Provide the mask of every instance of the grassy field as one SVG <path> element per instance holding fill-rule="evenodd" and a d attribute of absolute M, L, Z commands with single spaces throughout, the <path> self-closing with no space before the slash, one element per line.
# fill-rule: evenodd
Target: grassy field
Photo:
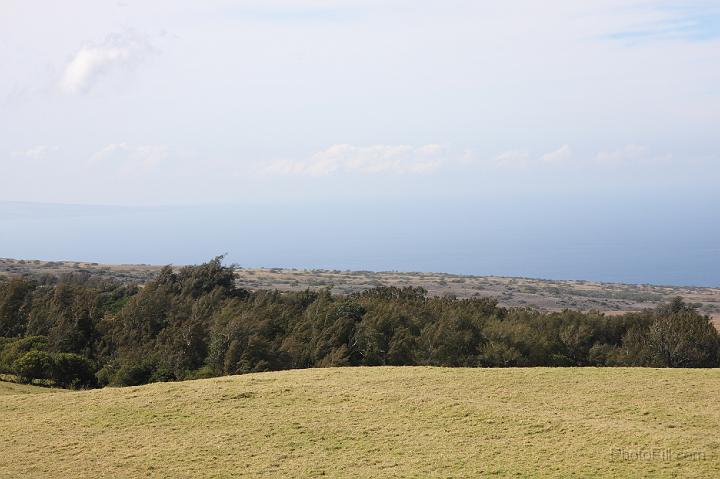
<path fill-rule="evenodd" d="M 16 383 L 0 380 L 0 396 L 23 394 L 52 393 L 60 391 L 59 389 L 55 389 L 31 385 L 16 384 Z"/>
<path fill-rule="evenodd" d="M 498 369 L 384 368 L 376 367 L 284 371 L 119 389 L 8 395 L 0 397 L 0 477 L 479 477 L 483 476 L 600 477 L 718 477 L 720 473 L 720 445 L 719 370 L 593 369 Z"/>

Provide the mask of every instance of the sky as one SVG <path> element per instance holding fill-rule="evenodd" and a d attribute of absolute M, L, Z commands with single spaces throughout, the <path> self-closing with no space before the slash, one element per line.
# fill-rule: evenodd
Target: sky
<path fill-rule="evenodd" d="M 4 0 L 0 5 L 0 172 L 0 225 L 6 220 L 3 247 L 9 253 L 35 257 L 48 252 L 23 246 L 28 231 L 9 229 L 8 217 L 17 222 L 17 203 L 80 205 L 135 208 L 195 208 L 186 221 L 205 218 L 214 205 L 231 216 L 246 208 L 258 211 L 247 231 L 267 231 L 274 218 L 287 218 L 287 211 L 300 211 L 309 237 L 317 254 L 282 257 L 286 265 L 327 266 L 368 263 L 379 269 L 461 269 L 465 272 L 625 278 L 600 263 L 560 271 L 495 260 L 492 269 L 466 259 L 428 262 L 421 254 L 396 261 L 415 242 L 373 242 L 398 253 L 378 262 L 362 256 L 353 262 L 320 254 L 330 246 L 316 232 L 332 234 L 340 217 L 363 211 L 357 224 L 342 227 L 382 240 L 394 226 L 440 241 L 442 250 L 463 250 L 441 240 L 464 224 L 492 218 L 497 243 L 511 246 L 518 235 L 544 237 L 554 262 L 562 255 L 559 238 L 574 237 L 578 224 L 596 239 L 598 231 L 634 237 L 630 253 L 644 253 L 658 245 L 634 229 L 654 218 L 646 233 L 665 223 L 668 232 L 657 258 L 691 247 L 676 230 L 683 228 L 706 241 L 693 269 L 668 280 L 720 284 L 718 242 L 720 159 L 720 2 L 640 0 L 553 1 L 511 0 L 501 2 L 396 0 L 97 1 L 35 2 Z M 140 244 L 130 250 L 119 243 L 100 260 L 145 258 Z M 648 258 L 639 281 L 660 278 L 665 270 Z M 470 245 L 483 246 L 481 228 L 467 232 L 467 259 L 477 255 Z M 34 208 L 20 208 L 39 229 L 49 227 Z M 253 264 L 270 261 L 271 256 L 235 253 L 237 258 Z M 195 260 L 207 251 L 186 254 L 162 256 L 162 261 Z M 87 250 L 67 248 L 54 254 L 83 256 Z M 603 257 L 602 240 L 588 256 Z M 414 209 L 426 213 L 408 220 L 404 212 Z M 231 243 L 224 250 L 248 250 Z M 269 240 L 254 235 L 255 246 Z M 133 229 L 131 214 L 124 221 Z"/>

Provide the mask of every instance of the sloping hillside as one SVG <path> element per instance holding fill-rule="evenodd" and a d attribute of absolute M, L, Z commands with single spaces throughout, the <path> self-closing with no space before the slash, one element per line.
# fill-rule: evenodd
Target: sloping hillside
<path fill-rule="evenodd" d="M 716 477 L 720 474 L 719 445 L 720 411 L 717 407 L 720 370 L 674 370 L 603 368 L 466 369 L 379 367 L 301 370 L 267 373 L 137 387 L 48 394 L 3 396 L 0 400 L 0 477 L 395 477 L 568 476 L 637 477 L 641 476 Z"/>
<path fill-rule="evenodd" d="M 0 396 L 23 394 L 54 393 L 65 391 L 60 389 L 15 383 L 13 382 L 5 381 L 0 378 Z"/>

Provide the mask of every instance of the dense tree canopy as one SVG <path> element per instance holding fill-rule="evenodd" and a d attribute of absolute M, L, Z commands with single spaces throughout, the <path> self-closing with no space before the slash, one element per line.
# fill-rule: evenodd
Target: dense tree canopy
<path fill-rule="evenodd" d="M 491 298 L 456 299 L 449 297 L 428 297 L 422 288 L 379 287 L 348 296 L 332 295 L 329 289 L 302 292 L 248 291 L 235 287 L 233 270 L 218 257 L 207 263 L 175 270 L 166 266 L 155 279 L 140 288 L 78 275 L 50 280 L 21 278 L 0 282 L 0 372 L 13 374 L 23 381 L 44 380 L 66 387 L 85 387 L 110 384 L 121 385 L 281 369 L 352 365 L 421 365 L 502 367 L 507 366 L 616 366 L 713 367 L 719 364 L 720 338 L 707 318 L 679 299 L 652 310 L 610 317 L 598 312 L 567 311 L 544 313 L 532 309 L 502 308 Z"/>

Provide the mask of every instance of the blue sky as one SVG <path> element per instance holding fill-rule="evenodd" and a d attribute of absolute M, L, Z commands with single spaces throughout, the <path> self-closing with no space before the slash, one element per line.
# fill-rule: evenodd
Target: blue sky
<path fill-rule="evenodd" d="M 662 216 L 661 205 L 683 204 L 710 219 L 717 217 L 720 171 L 720 4 L 715 1 L 672 2 L 649 0 L 548 1 L 514 0 L 500 2 L 379 0 L 208 1 L 28 2 L 10 0 L 0 3 L 0 131 L 1 201 L 133 206 L 221 204 L 260 209 L 256 228 L 290 208 L 303 207 L 315 229 L 333 229 L 332 221 L 313 209 L 323 207 L 340 215 L 360 205 L 417 204 L 470 214 L 511 204 L 499 221 L 514 229 L 514 218 L 532 218 L 534 202 L 551 196 L 550 208 L 563 212 L 563 205 L 581 205 L 613 199 L 602 215 L 607 229 L 632 227 L 630 221 L 613 222 L 611 213 Z M 381 237 L 386 226 L 366 221 L 365 226 Z M 555 217 L 552 228 L 573 228 Z"/>
<path fill-rule="evenodd" d="M 710 1 L 670 2 L 655 2 L 653 16 L 649 17 L 647 21 L 638 23 L 630 28 L 611 33 L 607 38 L 640 41 L 646 41 L 662 39 L 668 39 L 690 41 L 705 41 L 720 38 L 720 4 Z M 640 4 L 640 9 L 647 9 L 647 5 Z"/>

